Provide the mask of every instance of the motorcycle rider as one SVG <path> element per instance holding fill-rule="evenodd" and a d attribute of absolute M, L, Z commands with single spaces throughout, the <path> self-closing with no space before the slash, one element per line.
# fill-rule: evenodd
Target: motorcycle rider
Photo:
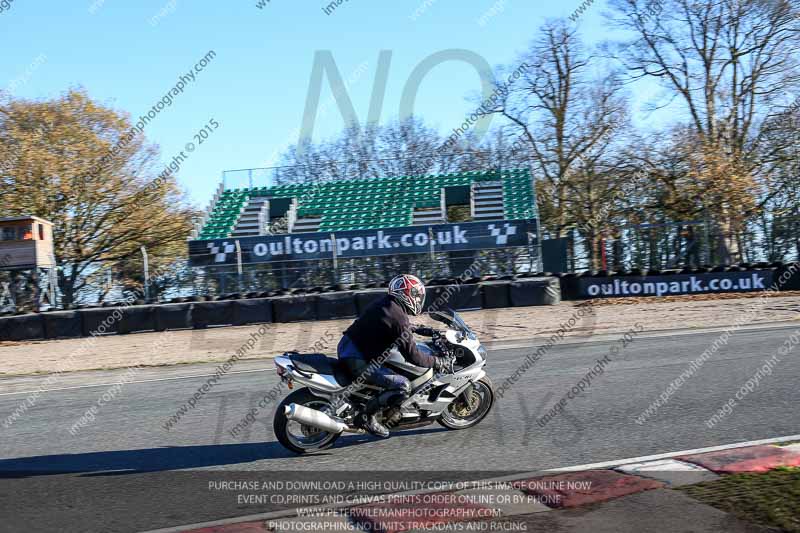
<path fill-rule="evenodd" d="M 370 365 L 371 361 L 381 357 L 381 364 L 392 348 L 396 348 L 407 361 L 414 365 L 439 370 L 446 368 L 446 360 L 419 352 L 412 333 L 416 333 L 430 336 L 432 330 L 423 327 L 413 328 L 408 317 L 419 315 L 423 310 L 426 292 L 424 284 L 416 276 L 405 274 L 394 277 L 389 283 L 387 295 L 369 306 L 361 316 L 345 331 L 337 349 L 338 356 L 344 363 L 353 380 L 365 372 L 366 382 L 386 389 L 367 403 L 358 423 L 372 434 L 385 438 L 389 436 L 389 429 L 377 419 L 376 415 L 380 410 L 400 405 L 412 393 L 409 379 L 383 366 Z"/>

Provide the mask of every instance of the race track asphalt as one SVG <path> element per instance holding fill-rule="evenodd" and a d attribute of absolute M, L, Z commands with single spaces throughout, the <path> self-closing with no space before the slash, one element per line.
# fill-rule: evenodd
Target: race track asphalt
<path fill-rule="evenodd" d="M 290 502 L 247 504 L 237 500 L 237 490 L 220 490 L 222 480 L 339 479 L 478 479 L 504 473 L 531 471 L 683 450 L 800 433 L 800 346 L 782 356 L 778 350 L 800 324 L 740 330 L 670 396 L 670 400 L 641 425 L 635 419 L 720 336 L 719 332 L 678 332 L 664 335 L 640 334 L 627 347 L 612 355 L 612 347 L 621 345 L 617 336 L 555 345 L 496 402 L 492 412 L 479 426 L 465 431 L 450 432 L 437 425 L 403 431 L 384 441 L 364 436 L 346 436 L 324 454 L 300 457 L 288 453 L 275 441 L 271 426 L 274 403 L 262 413 L 253 428 L 234 439 L 228 432 L 278 381 L 271 361 L 241 362 L 168 432 L 162 424 L 206 382 L 213 366 L 202 365 L 140 370 L 115 398 L 97 409 L 96 420 L 72 435 L 68 429 L 122 376 L 122 372 L 90 372 L 66 376 L 38 398 L 36 405 L 9 427 L 0 426 L 0 531 L 141 531 L 293 507 Z M 537 346 L 491 349 L 487 371 L 498 387 Z M 44 378 L 0 380 L 0 422 L 10 414 Z M 536 422 L 608 354 L 610 362 L 585 391 L 567 401 L 565 411 L 541 427 Z M 774 367 L 713 429 L 705 424 L 775 354 Z"/>

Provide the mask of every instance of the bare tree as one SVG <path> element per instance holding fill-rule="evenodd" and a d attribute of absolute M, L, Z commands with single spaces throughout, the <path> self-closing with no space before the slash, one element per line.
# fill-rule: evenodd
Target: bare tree
<path fill-rule="evenodd" d="M 484 156 L 476 152 L 478 148 L 471 135 L 467 135 L 454 145 L 446 145 L 446 140 L 419 118 L 411 117 L 400 121 L 391 122 L 385 125 L 353 126 L 346 128 L 335 138 L 318 143 L 306 145 L 302 151 L 293 146 L 282 156 L 281 165 L 286 166 L 278 171 L 283 182 L 311 182 L 350 179 L 366 179 L 378 177 L 411 176 L 481 169 L 486 162 Z"/>
<path fill-rule="evenodd" d="M 529 65 L 522 77 L 508 88 L 494 110 L 510 121 L 506 133 L 519 138 L 520 160 L 529 162 L 537 176 L 537 192 L 543 225 L 547 233 L 554 237 L 563 237 L 567 229 L 577 223 L 572 211 L 572 195 L 579 189 L 588 190 L 577 182 L 592 178 L 585 170 L 596 165 L 607 154 L 627 120 L 627 106 L 620 81 L 615 73 L 609 72 L 598 77 L 595 73 L 591 55 L 584 49 L 576 30 L 563 20 L 544 25 L 540 36 L 518 62 Z"/>

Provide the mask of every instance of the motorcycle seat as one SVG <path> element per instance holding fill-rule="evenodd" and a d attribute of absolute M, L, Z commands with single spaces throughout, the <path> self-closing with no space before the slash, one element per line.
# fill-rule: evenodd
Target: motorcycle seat
<path fill-rule="evenodd" d="M 322 374 L 327 375 L 332 375 L 340 386 L 345 387 L 349 385 L 352 381 L 345 367 L 339 359 L 330 357 L 320 353 L 313 353 L 309 354 L 291 354 L 289 357 L 296 369 L 301 372 Z"/>

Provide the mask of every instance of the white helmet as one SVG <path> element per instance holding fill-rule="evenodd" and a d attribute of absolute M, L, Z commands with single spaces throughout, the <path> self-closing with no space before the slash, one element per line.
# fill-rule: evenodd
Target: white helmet
<path fill-rule="evenodd" d="M 418 315 L 422 312 L 425 301 L 426 290 L 424 285 L 420 279 L 412 275 L 404 274 L 394 278 L 389 282 L 388 292 L 399 300 L 411 315 Z"/>

